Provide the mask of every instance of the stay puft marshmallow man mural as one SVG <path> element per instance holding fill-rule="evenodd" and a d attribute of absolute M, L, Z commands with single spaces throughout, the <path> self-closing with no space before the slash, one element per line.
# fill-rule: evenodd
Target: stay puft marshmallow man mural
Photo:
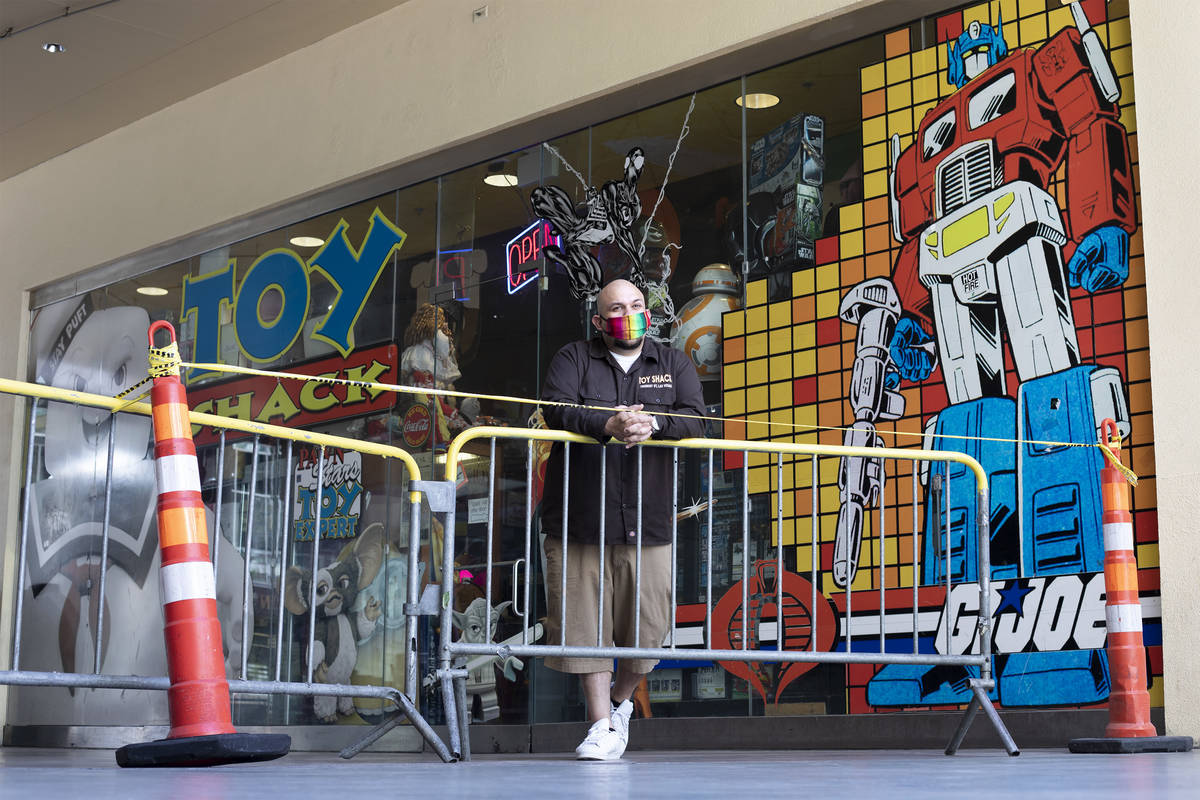
<path fill-rule="evenodd" d="M 22 668 L 92 673 L 98 647 L 102 652 L 100 670 L 110 674 L 165 675 L 166 667 L 158 577 L 159 557 L 155 511 L 156 488 L 150 418 L 134 414 L 114 414 L 95 408 L 50 401 L 39 429 L 45 458 L 34 474 L 27 546 L 28 560 L 23 607 Z M 112 396 L 147 376 L 147 311 L 138 307 L 99 308 L 91 294 L 39 309 L 32 325 L 35 380 L 61 388 Z M 139 693 L 139 702 L 129 703 L 129 691 L 49 689 L 15 694 L 13 720 L 52 724 L 74 724 L 99 719 L 116 724 L 144 724 L 167 721 L 166 695 L 160 692 Z M 220 547 L 217 598 L 228 675 L 241 663 L 243 557 L 224 535 L 214 536 L 212 513 L 208 513 L 209 539 Z M 103 600 L 100 596 L 100 560 L 103 536 L 106 480 L 110 436 L 113 452 L 107 575 Z M 97 636 L 103 612 L 103 638 Z"/>

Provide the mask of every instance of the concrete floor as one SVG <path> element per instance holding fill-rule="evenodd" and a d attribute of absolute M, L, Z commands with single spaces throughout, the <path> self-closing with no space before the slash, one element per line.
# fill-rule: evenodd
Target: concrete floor
<path fill-rule="evenodd" d="M 971 798 L 1038 796 L 1061 798 L 1195 798 L 1200 781 L 1200 752 L 1136 755 L 1072 755 L 1063 750 L 1029 750 L 1012 759 L 999 750 L 966 750 L 951 758 L 935 751 L 693 751 L 682 753 L 635 751 L 617 763 L 576 762 L 566 755 L 520 756 L 481 756 L 472 762 L 447 765 L 428 755 L 363 754 L 347 762 L 330 753 L 295 753 L 274 762 L 205 768 L 137 770 L 119 769 L 110 750 L 62 750 L 0 747 L 0 797 L 57 798 L 253 798 L 415 796 L 435 798 L 510 797 L 533 798 L 731 798 L 747 792 L 754 798 L 814 795 L 822 797 Z"/>

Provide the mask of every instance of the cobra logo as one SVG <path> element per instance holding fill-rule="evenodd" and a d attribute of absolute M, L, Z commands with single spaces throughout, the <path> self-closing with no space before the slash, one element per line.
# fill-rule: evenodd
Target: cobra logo
<path fill-rule="evenodd" d="M 762 627 L 774 620 L 776 648 L 783 650 L 813 650 L 815 621 L 816 652 L 829 652 L 837 635 L 837 621 L 833 607 L 823 595 L 818 594 L 815 610 L 808 607 L 812 594 L 812 584 L 800 575 L 783 570 L 776 579 L 777 563 L 773 560 L 756 561 L 747 588 L 748 607 L 742 606 L 743 581 L 736 582 L 717 603 L 712 614 L 713 649 L 743 649 L 743 619 L 746 631 L 745 649 L 759 649 Z M 720 665 L 729 672 L 748 681 L 767 702 L 769 692 L 777 704 L 785 687 L 816 666 L 816 662 L 796 662 L 780 664 L 773 680 L 760 662 L 719 661 Z M 782 598 L 782 614 L 777 601 Z"/>

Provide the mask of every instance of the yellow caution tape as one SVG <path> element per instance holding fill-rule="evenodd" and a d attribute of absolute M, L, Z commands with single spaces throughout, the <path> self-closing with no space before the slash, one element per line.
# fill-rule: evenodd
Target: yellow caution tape
<path fill-rule="evenodd" d="M 274 371 L 224 364 L 183 362 L 179 359 L 177 344 L 171 343 L 167 348 L 151 348 L 151 375 L 155 375 L 155 369 L 170 370 L 161 374 L 178 374 L 182 368 L 196 369 L 208 372 L 219 372 L 306 381 L 330 385 L 343 385 L 379 391 L 387 391 L 405 394 L 478 399 L 538 406 L 551 406 L 600 411 L 612 411 L 611 407 L 535 399 L 526 397 L 465 392 L 452 390 L 307 375 L 300 373 Z M 918 437 L 924 440 L 928 438 L 999 442 L 1023 445 L 1028 444 L 1053 447 L 1098 447 L 1104 455 L 1121 473 L 1132 486 L 1137 486 L 1137 475 L 1118 460 L 1106 446 L 1097 442 L 1087 443 L 946 434 L 928 434 L 924 432 L 877 430 L 878 435 Z M 708 416 L 675 412 L 654 411 L 656 416 L 739 423 L 747 426 L 758 425 L 815 431 L 832 431 L 845 432 L 852 429 L 847 427 Z"/>
<path fill-rule="evenodd" d="M 115 409 L 113 413 L 123 411 L 144 398 L 150 393 L 149 389 L 144 390 L 133 396 L 129 396 L 141 387 L 151 383 L 155 377 L 180 376 L 181 362 L 176 341 L 172 341 L 167 346 L 162 348 L 150 347 L 148 353 L 148 376 L 135 384 L 115 395 L 114 399 L 122 399 L 130 397 L 125 403 Z"/>
<path fill-rule="evenodd" d="M 114 399 L 123 399 L 139 388 L 151 382 L 151 378 L 148 377 L 114 395 Z M 144 398 L 150 391 L 147 389 L 132 397 L 123 405 L 116 410 L 122 410 Z"/>
<path fill-rule="evenodd" d="M 182 362 L 179 354 L 177 342 L 173 341 L 164 347 L 160 348 L 153 347 L 149 348 L 149 378 L 172 376 L 179 377 L 181 370 Z"/>
<path fill-rule="evenodd" d="M 1120 437 L 1110 438 L 1109 444 L 1098 443 L 1097 446 L 1109 462 L 1126 480 L 1131 486 L 1136 487 L 1138 483 L 1138 477 L 1132 470 L 1124 465 L 1117 457 L 1113 451 L 1112 447 L 1120 448 L 1121 441 Z"/>

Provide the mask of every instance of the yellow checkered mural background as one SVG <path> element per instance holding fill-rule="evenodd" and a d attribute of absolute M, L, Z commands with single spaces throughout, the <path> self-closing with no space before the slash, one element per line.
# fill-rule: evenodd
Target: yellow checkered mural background
<path fill-rule="evenodd" d="M 1001 26 L 1010 51 L 1039 46 L 1054 32 L 1073 25 L 1070 9 L 1044 0 L 1001 0 L 977 4 L 938 18 L 938 40 L 920 49 L 917 28 L 896 29 L 885 36 L 886 60 L 861 67 L 863 201 L 840 208 L 839 234 L 818 240 L 816 266 L 792 273 L 792 298 L 769 302 L 766 279 L 747 284 L 745 309 L 724 315 L 723 407 L 728 438 L 839 445 L 854 416 L 846 397 L 855 354 L 855 328 L 838 318 L 839 304 L 846 291 L 865 279 L 890 276 L 901 244 L 893 237 L 888 213 L 889 140 L 895 133 L 906 148 L 925 113 L 956 90 L 947 79 L 946 37 L 952 39 L 973 20 Z M 1143 248 L 1139 229 L 1130 240 L 1130 275 L 1122 287 L 1093 295 L 1074 289 L 1072 301 L 1083 362 L 1118 367 L 1126 389 L 1133 433 L 1124 444 L 1126 461 L 1141 478 L 1134 497 L 1139 575 L 1143 592 L 1158 590 L 1157 530 Z M 829 571 L 840 503 L 837 459 L 821 459 L 815 488 L 809 459 L 783 460 L 783 523 L 772 522 L 772 539 L 791 549 L 800 573 L 811 563 L 814 491 L 818 508 L 819 590 L 836 602 L 842 590 L 834 586 Z M 886 476 L 884 524 L 886 543 L 881 554 L 878 506 L 868 512 L 853 591 L 912 587 L 914 538 L 912 475 L 908 462 L 891 462 Z M 1137 132 L 1127 3 L 1083 3 L 1120 81 L 1120 120 L 1128 134 L 1135 192 L 1138 186 Z M 906 409 L 902 419 L 877 424 L 886 445 L 920 448 L 924 421 L 948 403 L 938 372 L 921 384 L 901 383 Z M 771 492 L 771 510 L 778 483 L 775 456 L 750 454 L 750 492 Z M 1061 169 L 1047 189 L 1066 207 L 1064 178 Z M 1153 667 L 1152 703 L 1161 706 L 1161 660 Z M 866 710 L 851 680 L 850 710 Z M 1009 394 L 1015 396 L 1015 377 L 1009 368 Z M 741 466 L 736 454 L 727 459 L 726 467 Z M 1151 646 L 1152 663 L 1161 648 Z"/>

